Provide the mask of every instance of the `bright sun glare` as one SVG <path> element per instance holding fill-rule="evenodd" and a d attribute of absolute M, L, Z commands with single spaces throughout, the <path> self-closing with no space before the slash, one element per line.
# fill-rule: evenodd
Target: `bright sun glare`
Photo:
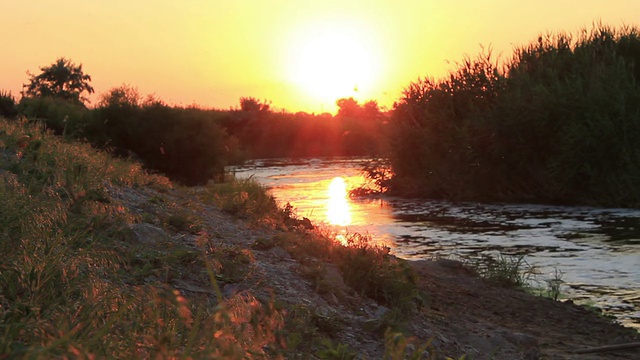
<path fill-rule="evenodd" d="M 347 185 L 343 178 L 337 177 L 332 180 L 329 186 L 328 191 L 327 218 L 328 222 L 333 225 L 346 226 L 351 224 L 351 216 L 347 191 Z"/>
<path fill-rule="evenodd" d="M 371 34 L 354 26 L 333 23 L 329 22 L 323 26 L 318 26 L 300 34 L 293 46 L 291 56 L 290 76 L 293 82 L 309 95 L 320 102 L 333 104 L 339 98 L 352 96 L 358 98 L 359 93 L 369 90 L 376 79 L 379 65 L 377 56 L 370 40 Z"/>

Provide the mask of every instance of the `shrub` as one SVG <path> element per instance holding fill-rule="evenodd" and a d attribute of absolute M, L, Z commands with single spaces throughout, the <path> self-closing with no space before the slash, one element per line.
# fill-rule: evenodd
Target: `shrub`
<path fill-rule="evenodd" d="M 411 84 L 404 92 L 404 97 L 394 110 L 390 158 L 395 176 L 390 183 L 392 191 L 461 200 L 524 201 L 613 206 L 632 206 L 640 204 L 640 191 L 633 185 L 640 180 L 640 142 L 635 135 L 640 133 L 640 88 L 637 69 L 640 58 L 640 39 L 637 28 L 626 27 L 616 30 L 599 24 L 590 31 L 585 30 L 575 35 L 561 33 L 540 36 L 535 42 L 515 49 L 513 57 L 502 65 L 492 60 L 488 51 L 474 59 L 465 59 L 449 77 L 439 81 L 424 79 Z"/>
<path fill-rule="evenodd" d="M 17 115 L 17 112 L 15 99 L 11 93 L 11 92 L 0 91 L 0 117 L 13 118 Z"/>
<path fill-rule="evenodd" d="M 62 134 L 78 138 L 82 137 L 84 132 L 84 128 L 88 122 L 91 114 L 83 105 L 77 102 L 51 97 L 24 97 L 17 106 L 20 114 L 25 116 L 32 121 L 41 121 L 45 124 L 47 128 L 51 129 L 57 134 Z"/>

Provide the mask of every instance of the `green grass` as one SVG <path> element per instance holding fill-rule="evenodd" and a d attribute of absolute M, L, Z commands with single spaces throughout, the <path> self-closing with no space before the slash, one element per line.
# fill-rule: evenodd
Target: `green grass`
<path fill-rule="evenodd" d="M 251 220 L 269 221 L 273 224 L 280 222 L 284 219 L 284 212 L 277 205 L 274 198 L 268 193 L 264 187 L 252 179 L 244 180 L 240 180 L 230 179 L 229 181 L 207 185 L 204 190 L 196 193 L 197 197 L 206 203 L 212 203 L 218 206 L 224 211 L 239 217 Z"/>
<path fill-rule="evenodd" d="M 184 276 L 185 272 L 206 278 L 207 268 L 219 268 L 216 274 L 225 279 L 243 277 L 242 264 L 251 261 L 242 250 L 203 247 L 196 249 L 166 243 L 142 247 L 128 241 L 128 225 L 138 221 L 138 215 L 132 214 L 109 193 L 116 187 L 149 187 L 166 191 L 172 185 L 165 177 L 145 173 L 138 165 L 114 159 L 83 144 L 69 143 L 43 132 L 39 125 L 22 121 L 0 120 L 0 195 L 3 205 L 0 209 L 0 250 L 4 254 L 0 263 L 0 354 L 13 358 L 167 358 L 176 357 L 195 358 L 236 357 L 272 358 L 265 351 L 265 345 L 277 350 L 276 331 L 283 326 L 283 316 L 269 304 L 264 304 L 252 297 L 235 297 L 212 304 L 207 298 L 196 297 L 188 299 L 167 284 L 170 280 Z M 170 221 L 176 227 L 188 228 L 189 221 L 180 221 L 181 215 Z M 210 288 L 215 289 L 218 279 L 214 276 Z"/>
<path fill-rule="evenodd" d="M 527 287 L 535 274 L 536 270 L 524 260 L 524 256 L 511 256 L 499 254 L 497 257 L 485 256 L 479 259 L 472 260 L 470 264 L 476 271 L 480 277 L 500 286 L 523 288 Z"/>
<path fill-rule="evenodd" d="M 419 305 L 421 298 L 416 288 L 414 275 L 406 262 L 388 255 L 388 249 L 374 245 L 366 236 L 351 234 L 344 245 L 322 232 L 291 230 L 291 208 L 280 209 L 264 188 L 251 181 L 217 184 L 201 189 L 175 188 L 164 176 L 147 174 L 138 164 L 116 159 L 83 143 L 72 143 L 44 131 L 38 122 L 0 120 L 0 247 L 0 357 L 37 359 L 62 358 L 272 358 L 314 353 L 323 358 L 350 358 L 356 350 L 328 339 L 344 325 L 340 318 L 323 316 L 311 309 L 285 310 L 278 300 L 260 301 L 250 294 L 223 299 L 220 284 L 241 282 L 249 275 L 254 258 L 251 250 L 222 243 L 205 233 L 197 208 L 212 203 L 234 215 L 278 229 L 280 235 L 258 241 L 255 246 L 264 249 L 276 246 L 283 246 L 307 269 L 309 276 L 319 279 L 326 270 L 323 264 L 333 263 L 352 289 L 394 309 L 395 315 Z M 169 237 L 156 243 L 139 243 L 134 239 L 131 226 L 142 221 L 164 227 L 167 232 L 195 238 L 195 247 Z M 150 191 L 147 206 L 161 208 L 158 212 L 133 212 L 116 196 L 128 188 Z M 403 319 L 387 319 L 383 327 L 398 325 Z M 334 291 L 330 284 L 319 284 L 318 291 Z M 196 286 L 198 291 L 183 293 L 178 289 Z M 193 198 L 175 198 L 197 194 L 204 203 L 199 203 Z"/>
<path fill-rule="evenodd" d="M 347 235 L 346 244 L 342 243 L 329 235 L 318 232 L 290 233 L 279 234 L 269 241 L 263 241 L 253 246 L 267 247 L 280 246 L 284 248 L 296 259 L 302 263 L 310 274 L 323 274 L 325 265 L 317 261 L 335 264 L 340 272 L 345 283 L 356 291 L 387 306 L 407 309 L 422 305 L 423 297 L 419 292 L 416 285 L 416 278 L 412 268 L 406 261 L 390 255 L 387 247 L 373 244 L 370 237 L 356 233 Z M 318 282 L 316 286 L 325 292 L 332 287 L 322 283 L 323 276 L 314 276 Z"/>

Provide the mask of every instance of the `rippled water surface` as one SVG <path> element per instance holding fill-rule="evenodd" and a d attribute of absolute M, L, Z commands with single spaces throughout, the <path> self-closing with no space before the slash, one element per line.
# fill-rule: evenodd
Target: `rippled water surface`
<path fill-rule="evenodd" d="M 537 270 L 534 284 L 546 288 L 546 281 L 555 278 L 555 271 L 561 271 L 562 281 L 561 295 L 577 302 L 593 305 L 614 316 L 625 325 L 640 329 L 640 210 L 511 204 L 459 203 L 392 198 L 376 199 L 353 199 L 346 196 L 347 191 L 360 185 L 365 181 L 360 172 L 360 161 L 345 159 L 306 159 L 293 162 L 289 160 L 257 160 L 234 169 L 238 178 L 253 178 L 268 187 L 280 204 L 291 203 L 299 217 L 308 217 L 315 223 L 321 223 L 339 233 L 353 232 L 368 233 L 377 241 L 387 244 L 397 256 L 409 259 L 431 258 L 437 256 L 452 258 L 469 259 L 500 254 L 523 255 L 526 262 Z"/>

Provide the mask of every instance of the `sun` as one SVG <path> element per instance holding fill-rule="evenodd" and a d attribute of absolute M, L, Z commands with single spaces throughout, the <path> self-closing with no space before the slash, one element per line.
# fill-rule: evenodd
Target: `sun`
<path fill-rule="evenodd" d="M 378 76 L 379 58 L 376 53 L 370 33 L 353 25 L 339 24 L 328 22 L 322 25 L 317 25 L 300 33 L 293 45 L 290 57 L 289 76 L 292 82 L 309 96 L 318 102 L 334 104 L 337 99 L 345 97 L 353 97 L 357 99 L 368 96 Z"/>

